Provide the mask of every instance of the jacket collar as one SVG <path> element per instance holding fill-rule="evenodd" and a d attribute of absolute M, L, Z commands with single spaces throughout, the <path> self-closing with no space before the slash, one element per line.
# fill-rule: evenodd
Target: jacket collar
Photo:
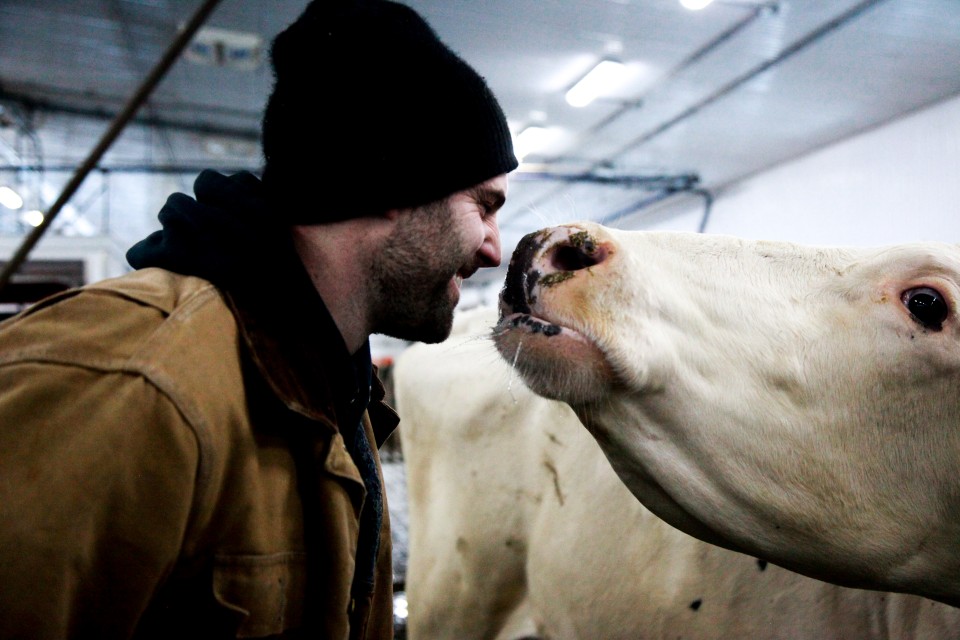
<path fill-rule="evenodd" d="M 282 277 L 253 286 L 227 290 L 224 295 L 237 320 L 241 335 L 258 370 L 273 392 L 289 409 L 334 429 L 342 420 L 357 420 L 367 408 L 376 418 L 373 425 L 378 448 L 400 421 L 394 412 L 383 403 L 385 391 L 370 358 L 369 341 L 355 354 L 350 354 L 333 319 L 299 261 L 285 270 Z"/>

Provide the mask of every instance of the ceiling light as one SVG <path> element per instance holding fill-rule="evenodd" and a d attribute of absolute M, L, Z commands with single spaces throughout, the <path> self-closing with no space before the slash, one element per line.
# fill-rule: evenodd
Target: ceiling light
<path fill-rule="evenodd" d="M 20 195 L 15 191 L 9 187 L 5 186 L 0 186 L 0 204 L 9 209 L 15 210 L 20 209 L 23 205 L 23 201 Z"/>
<path fill-rule="evenodd" d="M 695 11 L 700 10 L 706 7 L 711 4 L 714 0 L 680 0 L 680 4 L 686 9 Z"/>
<path fill-rule="evenodd" d="M 576 83 L 566 94 L 566 100 L 573 107 L 584 107 L 600 96 L 607 95 L 615 88 L 622 83 L 625 76 L 626 67 L 623 63 L 609 59 L 603 59 Z"/>
<path fill-rule="evenodd" d="M 532 125 L 523 129 L 520 133 L 516 135 L 513 141 L 514 145 L 514 152 L 518 160 L 522 161 L 526 155 L 536 151 L 540 151 L 556 138 L 556 133 L 545 127 L 536 125 Z"/>
<path fill-rule="evenodd" d="M 20 219 L 27 224 L 34 227 L 39 227 L 43 223 L 44 217 L 43 213 L 38 210 L 29 210 L 20 215 Z"/>

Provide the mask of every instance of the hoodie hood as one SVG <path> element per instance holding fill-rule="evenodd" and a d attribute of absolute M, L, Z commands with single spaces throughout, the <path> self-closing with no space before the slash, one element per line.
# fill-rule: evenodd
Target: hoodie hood
<path fill-rule="evenodd" d="M 196 199 L 180 192 L 170 196 L 158 216 L 163 227 L 130 248 L 125 257 L 133 268 L 157 267 L 185 275 L 201 277 L 227 290 L 233 290 L 252 280 L 260 280 L 269 274 L 288 270 L 298 262 L 289 235 L 287 226 L 278 222 L 268 209 L 261 181 L 251 173 L 243 172 L 227 176 L 208 169 L 199 174 L 194 184 Z"/>

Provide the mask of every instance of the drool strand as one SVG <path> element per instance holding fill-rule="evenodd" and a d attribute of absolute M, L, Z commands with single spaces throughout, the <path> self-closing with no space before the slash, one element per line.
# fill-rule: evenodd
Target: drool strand
<path fill-rule="evenodd" d="M 517 371 L 516 366 L 522 346 L 522 341 L 517 343 L 517 348 L 513 359 L 511 368 L 512 372 L 507 386 L 507 390 L 515 404 L 517 404 L 517 399 L 514 395 L 512 389 L 514 381 L 517 377 Z"/>

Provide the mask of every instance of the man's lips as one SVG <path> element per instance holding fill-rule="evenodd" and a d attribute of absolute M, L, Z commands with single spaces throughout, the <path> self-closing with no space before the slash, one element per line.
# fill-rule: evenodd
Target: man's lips
<path fill-rule="evenodd" d="M 461 288 L 463 281 L 470 278 L 475 273 L 479 270 L 478 267 L 471 265 L 463 266 L 454 274 L 453 279 L 458 289 Z"/>

